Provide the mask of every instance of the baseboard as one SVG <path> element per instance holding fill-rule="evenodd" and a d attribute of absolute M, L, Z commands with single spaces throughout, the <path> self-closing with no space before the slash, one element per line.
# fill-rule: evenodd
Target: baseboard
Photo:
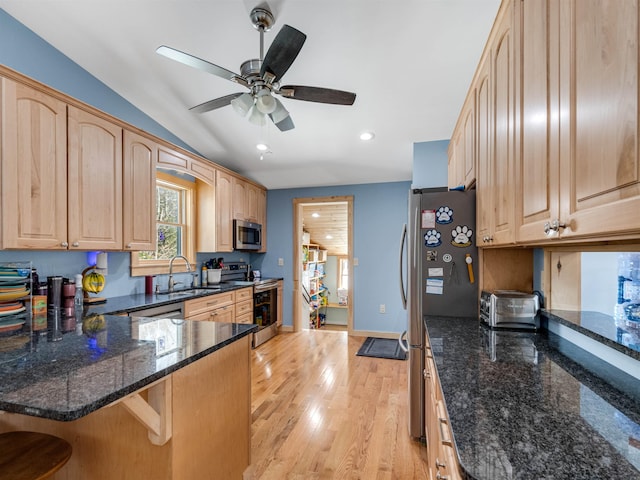
<path fill-rule="evenodd" d="M 350 336 L 365 337 L 387 338 L 392 339 L 398 339 L 400 333 L 390 332 L 385 332 L 365 331 L 355 330 L 351 332 Z"/>
<path fill-rule="evenodd" d="M 381 338 L 398 339 L 400 333 L 390 332 L 385 332 L 367 331 L 355 330 L 350 333 L 350 336 L 361 337 L 374 337 Z M 279 332 L 286 333 L 290 333 L 294 332 L 293 326 L 283 325 L 279 327 Z"/>

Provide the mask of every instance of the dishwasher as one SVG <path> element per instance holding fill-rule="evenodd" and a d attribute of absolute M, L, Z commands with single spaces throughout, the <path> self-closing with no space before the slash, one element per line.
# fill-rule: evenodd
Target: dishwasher
<path fill-rule="evenodd" d="M 184 303 L 179 302 L 166 305 L 156 306 L 129 312 L 129 317 L 142 317 L 158 319 L 154 321 L 133 318 L 131 322 L 131 337 L 141 341 L 146 341 L 155 346 L 155 369 L 164 368 L 179 358 L 186 347 L 185 341 L 186 337 L 183 333 Z"/>

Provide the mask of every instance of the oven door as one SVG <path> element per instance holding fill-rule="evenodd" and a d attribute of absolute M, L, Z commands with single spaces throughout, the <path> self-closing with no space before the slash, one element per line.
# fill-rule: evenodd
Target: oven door
<path fill-rule="evenodd" d="M 277 320 L 278 316 L 277 305 L 277 281 L 268 281 L 263 283 L 258 283 L 254 285 L 254 322 L 258 327 L 258 331 L 254 333 L 252 345 L 254 349 L 277 334 Z"/>

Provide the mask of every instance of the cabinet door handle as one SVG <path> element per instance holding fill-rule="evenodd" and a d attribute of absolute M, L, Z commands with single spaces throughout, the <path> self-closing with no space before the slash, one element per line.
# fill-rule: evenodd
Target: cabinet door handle
<path fill-rule="evenodd" d="M 131 244 L 127 244 L 125 248 L 130 249 L 132 248 L 132 245 Z"/>
<path fill-rule="evenodd" d="M 438 418 L 439 422 L 438 421 L 440 431 L 441 443 L 443 445 L 453 447 L 453 443 L 451 439 L 445 434 L 445 429 L 442 427 L 447 424 L 447 423 L 446 419 L 440 418 L 439 419 Z"/>
<path fill-rule="evenodd" d="M 74 247 L 79 247 L 79 242 L 75 241 L 77 242 L 73 242 L 72 245 Z"/>
<path fill-rule="evenodd" d="M 447 475 L 440 475 L 442 474 L 438 471 L 435 478 L 437 479 L 435 480 L 449 480 L 450 477 Z"/>
<path fill-rule="evenodd" d="M 439 458 L 436 457 L 435 463 L 436 469 L 438 469 L 446 467 L 446 464 L 440 461 Z"/>
<path fill-rule="evenodd" d="M 62 242 L 61 245 L 62 247 L 67 248 L 69 246 L 68 242 L 64 241 L 66 242 Z"/>
<path fill-rule="evenodd" d="M 559 233 L 561 229 L 563 229 L 567 227 L 566 223 L 562 222 L 558 219 L 555 219 L 551 222 L 545 222 L 544 227 L 544 233 L 548 236 L 552 236 Z"/>

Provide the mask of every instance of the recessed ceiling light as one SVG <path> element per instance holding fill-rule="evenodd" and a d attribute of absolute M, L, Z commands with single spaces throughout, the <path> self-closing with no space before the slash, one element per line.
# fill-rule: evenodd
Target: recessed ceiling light
<path fill-rule="evenodd" d="M 360 138 L 361 140 L 366 141 L 372 140 L 375 136 L 376 135 L 372 132 L 363 132 L 362 134 L 361 132 Z"/>
<path fill-rule="evenodd" d="M 314 212 L 313 214 L 312 212 L 312 217 L 315 218 L 319 218 L 320 216 L 320 214 L 316 212 Z"/>
<path fill-rule="evenodd" d="M 258 143 L 256 146 L 257 150 L 262 151 L 260 152 L 265 152 L 269 150 L 269 146 L 263 143 Z"/>

